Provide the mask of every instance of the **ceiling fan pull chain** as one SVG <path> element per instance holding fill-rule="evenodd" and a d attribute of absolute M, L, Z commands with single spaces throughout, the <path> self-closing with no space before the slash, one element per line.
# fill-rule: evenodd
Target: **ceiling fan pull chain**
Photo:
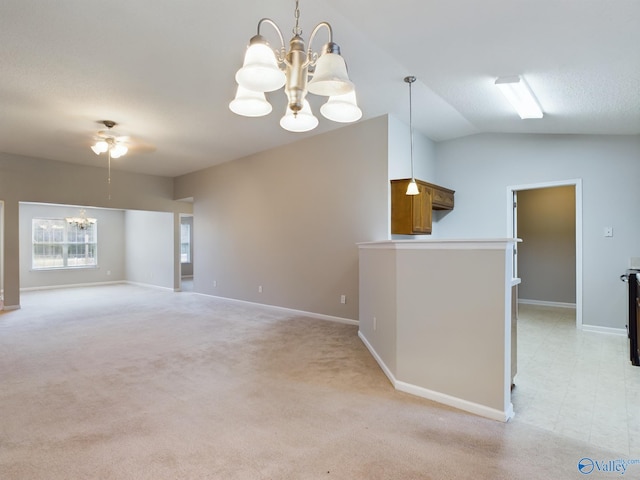
<path fill-rule="evenodd" d="M 108 193 L 108 200 L 111 200 L 111 153 L 112 152 L 108 151 Z"/>

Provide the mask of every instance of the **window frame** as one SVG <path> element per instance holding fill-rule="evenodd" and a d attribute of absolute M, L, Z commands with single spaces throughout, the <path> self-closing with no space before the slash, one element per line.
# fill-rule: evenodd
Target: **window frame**
<path fill-rule="evenodd" d="M 87 228 L 83 229 L 76 224 L 72 224 L 63 218 L 32 217 L 31 245 L 31 271 L 38 271 L 92 269 L 98 268 L 98 237 L 97 220 L 92 219 Z M 53 233 L 40 235 L 44 230 L 49 230 Z M 52 255 L 45 255 L 46 251 L 57 252 Z"/>

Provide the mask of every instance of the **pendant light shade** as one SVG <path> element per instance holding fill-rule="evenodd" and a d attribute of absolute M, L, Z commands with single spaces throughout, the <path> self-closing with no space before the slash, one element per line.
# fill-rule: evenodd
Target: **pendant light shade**
<path fill-rule="evenodd" d="M 314 129 L 319 123 L 318 118 L 313 115 L 308 100 L 303 100 L 303 107 L 295 116 L 293 111 L 288 107 L 285 115 L 281 118 L 280 123 L 281 127 L 292 132 L 305 132 Z"/>
<path fill-rule="evenodd" d="M 229 105 L 230 110 L 236 114 L 248 117 L 259 117 L 269 114 L 272 110 L 272 106 L 266 99 L 264 93 L 255 91 L 249 90 L 239 85 L 234 100 L 231 101 Z"/>
<path fill-rule="evenodd" d="M 419 190 L 416 182 L 414 178 L 413 177 L 407 187 L 406 194 L 407 195 L 417 195 L 419 194 Z"/>
<path fill-rule="evenodd" d="M 238 84 L 246 89 L 259 92 L 268 92 L 276 90 L 284 86 L 286 79 L 285 73 L 279 69 L 276 57 L 274 52 L 269 46 L 264 37 L 257 35 L 252 38 L 245 54 L 243 66 L 236 74 L 235 78 Z"/>
<path fill-rule="evenodd" d="M 354 90 L 354 84 L 349 80 L 345 61 L 339 53 L 328 52 L 320 56 L 315 67 L 315 72 L 307 87 L 308 91 L 316 95 L 329 96 L 341 95 L 346 94 Z M 334 44 L 337 52 L 339 52 L 339 47 Z"/>
<path fill-rule="evenodd" d="M 353 122 L 359 120 L 362 116 L 362 110 L 357 106 L 356 99 L 356 95 L 355 90 L 342 95 L 331 96 L 325 104 L 321 106 L 320 110 L 323 116 L 328 119 L 336 122 L 345 123 Z"/>

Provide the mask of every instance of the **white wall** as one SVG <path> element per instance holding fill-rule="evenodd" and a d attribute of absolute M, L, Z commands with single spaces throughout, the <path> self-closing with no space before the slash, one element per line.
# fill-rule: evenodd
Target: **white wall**
<path fill-rule="evenodd" d="M 440 235 L 452 238 L 491 237 L 504 237 L 507 233 L 507 187 L 580 178 L 583 183 L 583 324 L 623 329 L 626 321 L 626 289 L 618 277 L 627 269 L 630 256 L 640 256 L 640 223 L 638 213 L 640 202 L 640 136 L 538 135 L 482 134 L 436 144 L 437 182 L 455 190 L 455 209 L 440 221 Z M 614 227 L 613 238 L 605 238 L 602 231 L 605 226 Z"/>
<path fill-rule="evenodd" d="M 79 207 L 71 206 L 21 203 L 19 208 L 20 220 L 20 288 L 29 288 L 58 286 L 119 281 L 125 280 L 124 241 L 124 212 L 120 210 L 86 208 L 86 217 L 97 218 L 98 246 L 98 266 L 94 268 L 78 268 L 45 270 L 32 270 L 32 218 L 63 218 L 71 216 L 80 216 Z"/>
<path fill-rule="evenodd" d="M 409 126 L 390 114 L 388 117 L 388 133 L 389 137 L 388 154 L 388 159 L 389 179 L 411 178 L 411 138 Z M 415 178 L 432 183 L 433 183 L 436 176 L 435 144 L 429 139 L 418 132 L 414 131 L 413 138 L 413 149 L 414 171 Z"/>
<path fill-rule="evenodd" d="M 174 259 L 175 255 L 174 234 L 174 214 L 165 212 L 125 211 L 126 276 L 127 280 L 136 283 L 146 284 L 173 289 L 175 284 L 174 273 Z"/>

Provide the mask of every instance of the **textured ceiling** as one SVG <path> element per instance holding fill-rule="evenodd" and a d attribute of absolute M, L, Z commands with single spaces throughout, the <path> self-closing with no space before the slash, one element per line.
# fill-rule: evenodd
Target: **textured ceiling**
<path fill-rule="evenodd" d="M 281 130 L 277 122 L 285 107 L 283 92 L 268 94 L 275 111 L 267 117 L 250 119 L 233 115 L 227 107 L 235 92 L 234 72 L 241 66 L 244 49 L 260 18 L 272 17 L 288 37 L 294 24 L 294 0 L 247 1 L 163 0 L 58 1 L 4 0 L 0 9 L 0 151 L 91 165 L 102 166 L 106 160 L 93 154 L 88 148 L 102 118 L 119 122 L 118 131 L 136 137 L 144 147 L 114 162 L 114 168 L 173 177 L 342 126 L 320 117 L 320 126 L 311 133 L 295 134 Z M 408 91 L 402 77 L 411 74 L 419 78 L 413 89 L 414 128 L 437 141 L 483 132 L 595 134 L 640 134 L 640 0 L 471 0 L 426 1 L 302 0 L 300 22 L 306 39 L 317 22 L 330 21 L 355 85 L 365 119 L 388 113 L 408 121 Z M 525 75 L 546 113 L 542 120 L 520 120 L 493 85 L 497 76 Z M 319 117 L 320 98 L 310 96 L 313 109 Z M 325 40 L 321 32 L 314 46 L 317 50 Z M 267 28 L 264 32 L 274 44 L 276 39 Z"/>

